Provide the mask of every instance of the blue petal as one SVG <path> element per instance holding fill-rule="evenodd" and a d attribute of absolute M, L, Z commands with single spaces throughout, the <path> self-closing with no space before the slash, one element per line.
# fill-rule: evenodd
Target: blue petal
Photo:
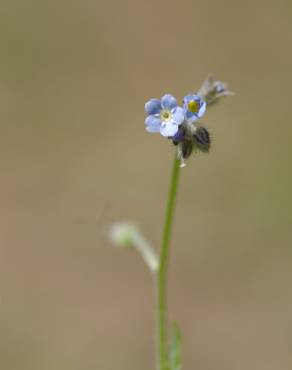
<path fill-rule="evenodd" d="M 176 100 L 172 95 L 168 94 L 165 94 L 161 99 L 161 103 L 163 108 L 168 110 L 172 110 L 172 109 L 177 107 L 177 105 L 178 105 Z"/>
<path fill-rule="evenodd" d="M 189 95 L 185 96 L 183 100 L 186 105 L 191 101 L 198 101 L 200 102 L 202 100 L 200 96 L 199 95 L 191 94 L 193 95 Z"/>
<path fill-rule="evenodd" d="M 184 111 L 181 107 L 177 107 L 173 113 L 173 121 L 178 125 L 179 125 L 183 122 L 185 118 Z"/>
<path fill-rule="evenodd" d="M 152 132 L 158 132 L 160 131 L 161 121 L 160 119 L 152 115 L 150 115 L 145 119 L 145 123 L 147 127 L 146 128 L 147 131 Z"/>
<path fill-rule="evenodd" d="M 186 119 L 190 122 L 195 122 L 200 118 L 197 116 L 198 115 L 187 110 L 185 110 L 185 115 Z"/>
<path fill-rule="evenodd" d="M 204 115 L 206 111 L 206 107 L 207 105 L 205 101 L 201 101 L 201 105 L 198 113 L 197 114 L 200 119 L 203 115 Z"/>
<path fill-rule="evenodd" d="M 172 139 L 178 142 L 182 141 L 184 138 L 184 134 L 183 130 L 179 129 L 176 134 L 172 137 Z"/>
<path fill-rule="evenodd" d="M 145 110 L 148 115 L 153 115 L 159 113 L 161 110 L 162 109 L 160 100 L 158 99 L 150 99 L 145 105 Z"/>
<path fill-rule="evenodd" d="M 191 99 L 192 95 L 188 95 L 183 98 L 184 105 L 185 105 L 191 100 L 193 99 Z"/>
<path fill-rule="evenodd" d="M 158 127 L 150 126 L 146 126 L 146 130 L 151 133 L 156 133 L 160 131 L 160 126 Z"/>
<path fill-rule="evenodd" d="M 175 124 L 170 122 L 166 124 L 161 126 L 160 128 L 160 132 L 162 136 L 168 137 L 172 137 L 173 136 L 177 133 L 178 129 L 178 126 Z"/>

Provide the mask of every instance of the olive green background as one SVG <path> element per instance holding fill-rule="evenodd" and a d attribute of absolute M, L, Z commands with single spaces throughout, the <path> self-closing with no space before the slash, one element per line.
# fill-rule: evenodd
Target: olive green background
<path fill-rule="evenodd" d="M 131 251 L 118 250 L 107 239 L 107 225 L 116 220 L 135 220 L 155 247 L 159 245 L 173 153 L 171 144 L 159 135 L 149 134 L 144 129 L 144 103 L 151 97 L 159 97 L 168 91 L 180 100 L 186 94 L 197 89 L 209 73 L 228 83 L 237 94 L 209 110 L 202 121 L 211 130 L 213 143 L 210 155 L 195 155 L 182 172 L 172 246 L 169 276 L 169 303 L 171 317 L 178 319 L 184 335 L 184 369 L 217 370 L 289 370 L 292 365 L 292 188 L 291 160 L 292 6 L 289 0 L 204 1 L 78 0 L 24 1 L 6 0 L 0 4 L 0 167 L 1 199 L 0 222 L 0 368 L 7 370 L 117 370 L 154 370 L 154 306 L 152 278 L 140 258 Z"/>

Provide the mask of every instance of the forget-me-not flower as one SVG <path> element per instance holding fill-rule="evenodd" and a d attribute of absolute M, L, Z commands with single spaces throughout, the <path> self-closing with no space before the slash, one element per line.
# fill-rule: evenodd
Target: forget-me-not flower
<path fill-rule="evenodd" d="M 160 132 L 162 136 L 169 137 L 173 137 L 177 132 L 179 127 L 183 122 L 185 118 L 183 108 L 179 107 L 175 98 L 171 94 L 166 94 L 160 99 L 152 99 L 148 101 L 145 105 L 145 110 L 148 115 L 145 121 L 146 127 L 147 132 Z"/>
<path fill-rule="evenodd" d="M 184 111 L 187 121 L 191 122 L 195 122 L 199 120 L 204 114 L 205 113 L 207 104 L 206 103 L 199 95 L 196 95 L 192 94 L 194 95 L 189 95 L 185 96 L 184 101 Z"/>

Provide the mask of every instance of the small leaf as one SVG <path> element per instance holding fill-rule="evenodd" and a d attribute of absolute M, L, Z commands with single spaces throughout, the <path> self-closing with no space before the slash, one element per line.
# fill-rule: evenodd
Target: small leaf
<path fill-rule="evenodd" d="M 181 350 L 182 342 L 181 333 L 177 323 L 173 321 L 172 325 L 172 329 L 170 345 L 169 358 L 170 369 L 173 370 L 182 370 L 182 348 Z"/>

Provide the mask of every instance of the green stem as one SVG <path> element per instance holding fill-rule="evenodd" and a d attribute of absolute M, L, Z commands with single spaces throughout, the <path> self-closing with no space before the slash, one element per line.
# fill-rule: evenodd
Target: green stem
<path fill-rule="evenodd" d="M 158 370 L 169 370 L 167 344 L 167 319 L 166 315 L 167 307 L 167 272 L 169 252 L 169 247 L 173 222 L 176 197 L 180 170 L 180 162 L 176 153 L 174 159 L 170 185 L 165 216 L 164 226 L 162 240 L 160 256 L 159 267 L 157 274 L 157 299 L 158 341 Z"/>

